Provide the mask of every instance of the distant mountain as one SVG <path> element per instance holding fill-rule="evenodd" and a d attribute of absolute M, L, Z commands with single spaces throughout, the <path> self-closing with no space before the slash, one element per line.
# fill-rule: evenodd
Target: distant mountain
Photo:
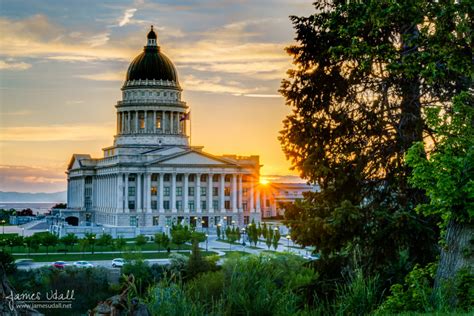
<path fill-rule="evenodd" d="M 67 192 L 65 191 L 50 193 L 33 193 L 11 192 L 6 192 L 0 191 L 0 202 L 13 203 L 37 203 L 41 202 L 48 203 L 62 203 L 66 202 L 67 198 Z"/>

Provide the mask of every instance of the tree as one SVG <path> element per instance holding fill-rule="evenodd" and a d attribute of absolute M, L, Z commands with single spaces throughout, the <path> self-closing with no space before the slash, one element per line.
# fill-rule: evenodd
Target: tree
<path fill-rule="evenodd" d="M 278 231 L 280 230 L 275 229 L 275 233 L 274 234 L 272 244 L 273 242 L 273 247 L 276 251 L 278 247 L 278 246 L 281 236 L 280 232 Z"/>
<path fill-rule="evenodd" d="M 125 239 L 123 237 L 119 236 L 119 237 L 115 239 L 115 247 L 121 251 L 125 248 L 126 244 L 127 244 Z"/>
<path fill-rule="evenodd" d="M 16 266 L 14 257 L 9 253 L 8 252 L 0 251 L 0 264 L 3 268 L 7 274 L 7 275 L 10 274 L 14 273 L 16 270 Z"/>
<path fill-rule="evenodd" d="M 221 226 L 219 225 L 217 225 L 216 230 L 217 238 L 220 239 L 221 239 Z"/>
<path fill-rule="evenodd" d="M 171 235 L 172 242 L 178 246 L 179 250 L 180 246 L 190 240 L 191 236 L 191 232 L 189 230 L 187 226 L 177 225 L 173 225 L 173 226 L 170 231 Z"/>
<path fill-rule="evenodd" d="M 40 241 L 43 246 L 47 248 L 46 249 L 47 255 L 49 252 L 49 247 L 53 247 L 57 245 L 59 240 L 57 236 L 51 233 L 48 232 L 43 234 L 40 237 Z"/>
<path fill-rule="evenodd" d="M 190 238 L 191 242 L 199 242 L 197 243 L 204 242 L 206 239 L 206 234 L 202 232 L 199 232 L 193 231 L 191 234 Z"/>
<path fill-rule="evenodd" d="M 94 251 L 94 247 L 96 242 L 96 234 L 90 233 L 85 233 L 84 235 L 84 239 L 88 241 L 87 242 L 86 244 L 91 248 L 91 252 L 93 255 Z"/>
<path fill-rule="evenodd" d="M 24 240 L 25 239 L 21 236 L 18 235 L 14 236 L 9 239 L 9 243 L 11 250 L 12 254 L 13 252 L 13 248 L 15 247 L 19 247 L 23 246 Z"/>
<path fill-rule="evenodd" d="M 78 241 L 78 239 L 76 235 L 72 233 L 70 233 L 61 238 L 60 241 L 65 247 L 65 248 L 70 247 L 70 250 L 72 250 L 72 248 Z"/>
<path fill-rule="evenodd" d="M 230 227 L 228 225 L 225 230 L 226 238 L 229 242 L 230 238 L 229 240 L 230 236 L 231 234 L 232 236 L 232 232 Z"/>
<path fill-rule="evenodd" d="M 472 76 L 472 52 L 470 48 L 470 6 L 465 2 L 458 4 L 453 1 L 351 1 L 328 0 L 314 2 L 315 13 L 308 17 L 292 17 L 296 33 L 296 44 L 286 49 L 293 58 L 295 67 L 288 72 L 290 78 L 283 81 L 280 90 L 293 112 L 285 119 L 280 141 L 287 157 L 303 179 L 320 186 L 320 192 L 305 194 L 305 201 L 289 208 L 284 215 L 297 243 L 303 245 L 313 245 L 321 250 L 323 259 L 333 255 L 342 256 L 360 251 L 364 271 L 371 273 L 382 270 L 398 261 L 400 249 L 407 249 L 411 256 L 409 261 L 423 264 L 433 260 L 435 254 L 433 245 L 437 235 L 436 218 L 428 218 L 415 212 L 413 207 L 426 199 L 422 190 L 411 188 L 407 181 L 411 170 L 404 163 L 404 155 L 413 144 L 423 140 L 423 135 L 432 135 L 432 130 L 426 126 L 423 115 L 425 109 L 435 104 L 443 104 L 448 111 L 454 95 L 469 88 Z"/>
<path fill-rule="evenodd" d="M 97 245 L 100 246 L 105 247 L 109 246 L 113 244 L 113 239 L 112 235 L 105 233 L 103 233 L 97 240 Z"/>
<path fill-rule="evenodd" d="M 35 252 L 36 251 L 39 249 L 40 241 L 38 238 L 33 235 L 24 238 L 24 241 L 28 249 L 28 255 L 30 255 L 30 251 L 32 248 Z"/>
<path fill-rule="evenodd" d="M 163 232 L 162 234 L 157 233 L 156 235 L 155 233 L 155 243 L 159 246 L 160 246 L 164 249 L 166 249 L 168 246 L 170 242 L 170 238 Z"/>
<path fill-rule="evenodd" d="M 263 227 L 262 227 L 260 236 L 263 238 L 266 238 L 268 231 L 267 224 L 265 223 L 263 223 Z"/>
<path fill-rule="evenodd" d="M 444 220 L 440 223 L 444 233 L 444 239 L 442 243 L 440 260 L 435 280 L 435 287 L 439 287 L 442 283 L 447 281 L 452 284 L 460 270 L 465 269 L 472 274 L 473 270 L 474 245 L 472 241 L 474 234 L 474 105 L 474 97 L 467 93 L 462 93 L 454 99 L 453 111 L 443 113 L 439 107 L 428 111 L 427 119 L 428 125 L 436 134 L 435 146 L 426 153 L 425 146 L 422 142 L 416 143 L 409 151 L 406 158 L 408 164 L 414 169 L 410 181 L 415 187 L 425 190 L 429 199 L 428 203 L 419 204 L 416 210 L 426 215 L 438 214 Z"/>
<path fill-rule="evenodd" d="M 146 244 L 147 242 L 146 238 L 145 236 L 140 234 L 141 235 L 137 235 L 135 239 L 135 242 L 138 247 L 140 247 Z"/>

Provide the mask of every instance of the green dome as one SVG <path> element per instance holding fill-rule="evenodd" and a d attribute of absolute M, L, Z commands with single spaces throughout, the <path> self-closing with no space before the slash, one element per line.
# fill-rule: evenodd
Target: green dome
<path fill-rule="evenodd" d="M 161 52 L 159 46 L 151 45 L 150 44 L 150 39 L 156 39 L 156 35 L 152 28 L 147 37 L 148 38 L 149 44 L 144 47 L 144 51 L 133 60 L 128 69 L 126 79 L 127 81 L 132 80 L 146 80 L 144 79 L 153 80 L 164 80 L 173 81 L 178 85 L 177 72 L 175 67 L 169 58 Z"/>

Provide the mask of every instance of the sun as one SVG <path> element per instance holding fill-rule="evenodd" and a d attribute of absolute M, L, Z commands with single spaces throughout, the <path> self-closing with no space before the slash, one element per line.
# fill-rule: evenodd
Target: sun
<path fill-rule="evenodd" d="M 259 183 L 263 185 L 266 185 L 270 182 L 268 180 L 264 178 L 260 178 Z"/>

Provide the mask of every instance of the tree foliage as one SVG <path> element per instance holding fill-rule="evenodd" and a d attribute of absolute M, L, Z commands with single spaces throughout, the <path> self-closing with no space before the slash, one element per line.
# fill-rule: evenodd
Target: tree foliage
<path fill-rule="evenodd" d="M 360 248 L 365 268 L 369 271 L 380 270 L 397 261 L 400 249 L 408 249 L 413 262 L 427 263 L 433 259 L 433 244 L 437 237 L 435 219 L 429 219 L 414 212 L 414 206 L 427 201 L 423 191 L 410 186 L 408 182 L 409 169 L 404 162 L 404 155 L 414 143 L 422 141 L 434 133 L 424 121 L 425 110 L 436 105 L 449 112 L 453 96 L 469 88 L 473 69 L 470 31 L 472 8 L 466 0 L 457 4 L 453 1 L 358 1 L 327 0 L 314 2 L 316 13 L 308 17 L 292 17 L 296 33 L 296 44 L 286 49 L 294 61 L 295 67 L 288 72 L 290 78 L 283 81 L 280 91 L 293 111 L 285 120 L 280 140 L 286 155 L 301 177 L 320 186 L 321 192 L 307 193 L 305 201 L 289 208 L 285 215 L 296 241 L 303 245 L 315 245 L 325 257 L 336 254 L 348 254 Z"/>

